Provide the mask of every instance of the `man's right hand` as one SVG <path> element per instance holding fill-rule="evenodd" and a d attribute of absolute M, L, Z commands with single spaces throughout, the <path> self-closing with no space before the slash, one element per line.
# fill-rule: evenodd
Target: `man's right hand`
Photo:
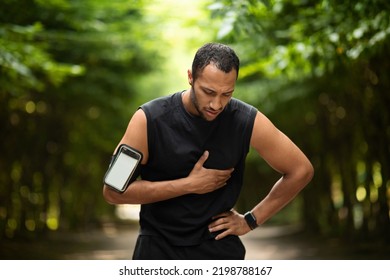
<path fill-rule="evenodd" d="M 188 177 L 191 181 L 189 192 L 191 193 L 202 194 L 208 193 L 225 186 L 227 182 L 231 176 L 231 174 L 234 170 L 234 168 L 226 169 L 227 170 L 209 169 L 202 167 L 208 158 L 210 152 L 205 151 L 198 161 L 194 166 Z"/>

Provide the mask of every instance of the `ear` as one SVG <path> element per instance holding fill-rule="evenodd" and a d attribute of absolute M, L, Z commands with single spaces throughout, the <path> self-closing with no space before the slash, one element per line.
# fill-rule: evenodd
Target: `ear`
<path fill-rule="evenodd" d="M 192 73 L 190 69 L 188 69 L 187 72 L 188 77 L 188 81 L 191 86 L 193 85 L 193 80 Z"/>

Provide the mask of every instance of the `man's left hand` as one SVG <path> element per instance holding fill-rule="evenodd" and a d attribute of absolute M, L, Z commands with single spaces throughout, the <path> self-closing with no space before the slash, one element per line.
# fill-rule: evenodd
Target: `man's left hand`
<path fill-rule="evenodd" d="M 215 237 L 216 241 L 217 240 L 221 239 L 229 235 L 233 235 L 240 236 L 245 234 L 251 230 L 246 221 L 243 215 L 240 214 L 233 209 L 222 213 L 213 217 L 213 222 L 209 224 L 209 231 L 212 232 L 224 231 Z"/>

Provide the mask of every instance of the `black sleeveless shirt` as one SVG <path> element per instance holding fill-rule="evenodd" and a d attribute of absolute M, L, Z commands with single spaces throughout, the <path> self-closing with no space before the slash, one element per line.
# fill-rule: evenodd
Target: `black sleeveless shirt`
<path fill-rule="evenodd" d="M 250 140 L 257 109 L 239 100 L 232 98 L 221 114 L 214 121 L 207 121 L 188 113 L 184 107 L 182 100 L 182 92 L 153 100 L 139 107 L 145 112 L 147 122 L 148 150 L 149 154 L 148 163 L 141 168 L 141 179 L 152 181 L 160 181 L 177 179 L 187 177 L 205 150 L 209 150 L 209 159 L 204 163 L 204 168 L 222 169 L 235 168 L 226 186 L 207 194 L 189 194 L 159 202 L 141 205 L 140 220 L 141 234 L 148 235 L 159 235 L 165 237 L 172 245 L 185 246 L 196 245 L 209 238 L 214 238 L 214 234 L 209 234 L 208 227 L 212 217 L 234 207 L 239 195 L 243 182 L 245 161 L 249 148 Z"/>

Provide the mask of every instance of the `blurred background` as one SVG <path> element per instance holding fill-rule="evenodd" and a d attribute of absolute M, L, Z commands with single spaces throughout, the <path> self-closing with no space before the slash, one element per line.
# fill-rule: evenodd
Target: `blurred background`
<path fill-rule="evenodd" d="M 386 0 L 333 1 L 329 0 L 239 0 L 185 0 L 2 0 L 0 4 L 0 259 L 63 259 L 67 258 L 130 259 L 137 229 L 138 205 L 116 207 L 105 202 L 102 196 L 102 180 L 112 153 L 123 134 L 130 118 L 139 105 L 151 99 L 188 88 L 186 73 L 197 48 L 209 41 L 221 42 L 233 46 L 241 60 L 241 70 L 234 96 L 254 105 L 263 112 L 307 154 L 316 169 L 315 177 L 297 199 L 244 241 L 251 245 L 251 258 L 297 259 L 302 258 L 333 259 L 390 259 L 390 2 Z M 252 208 L 268 191 L 279 175 L 251 151 L 248 158 L 245 185 L 236 209 L 242 212 Z"/>

